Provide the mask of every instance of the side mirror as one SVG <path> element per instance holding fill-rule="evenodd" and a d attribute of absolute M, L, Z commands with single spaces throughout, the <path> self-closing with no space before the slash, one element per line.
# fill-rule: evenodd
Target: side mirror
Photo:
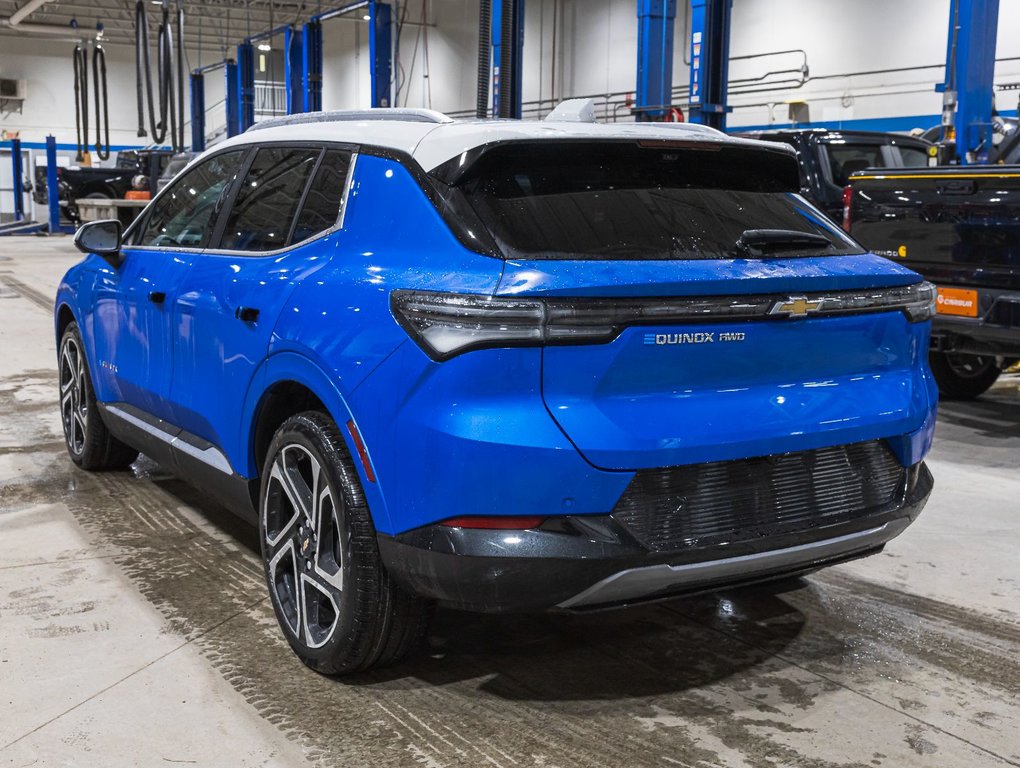
<path fill-rule="evenodd" d="M 74 237 L 74 244 L 82 253 L 99 255 L 115 267 L 121 264 L 122 226 L 118 220 L 112 219 L 92 222 L 87 223 L 79 227 Z"/>

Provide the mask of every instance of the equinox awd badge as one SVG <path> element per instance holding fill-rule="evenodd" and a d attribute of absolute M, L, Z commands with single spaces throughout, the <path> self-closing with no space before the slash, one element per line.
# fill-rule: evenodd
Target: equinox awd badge
<path fill-rule="evenodd" d="M 744 332 L 714 332 L 672 333 L 644 333 L 644 344 L 660 346 L 665 345 L 679 345 L 700 344 L 720 342 L 743 342 L 747 336 Z"/>

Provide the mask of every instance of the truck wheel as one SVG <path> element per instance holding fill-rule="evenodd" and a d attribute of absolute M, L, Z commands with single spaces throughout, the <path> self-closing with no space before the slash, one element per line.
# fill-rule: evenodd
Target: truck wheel
<path fill-rule="evenodd" d="M 138 452 L 112 436 L 103 422 L 98 410 L 79 329 L 76 323 L 72 322 L 67 327 L 61 339 L 58 363 L 61 418 L 67 450 L 73 462 L 84 470 L 122 469 L 127 467 L 138 457 Z"/>
<path fill-rule="evenodd" d="M 313 670 L 328 675 L 350 674 L 395 662 L 419 645 L 428 630 L 433 610 L 432 603 L 407 593 L 392 581 L 381 563 L 374 528 L 353 461 L 333 420 L 319 411 L 305 411 L 290 418 L 278 429 L 269 448 L 262 472 L 259 518 L 260 541 L 270 598 L 283 634 L 298 657 Z"/>
<path fill-rule="evenodd" d="M 942 397 L 946 399 L 967 400 L 976 398 L 989 389 L 999 377 L 1001 371 L 994 357 L 942 352 L 931 352 L 930 357 L 930 365 Z"/>

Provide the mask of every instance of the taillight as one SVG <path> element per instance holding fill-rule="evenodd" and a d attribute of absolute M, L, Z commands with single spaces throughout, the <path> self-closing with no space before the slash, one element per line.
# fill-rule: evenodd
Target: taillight
<path fill-rule="evenodd" d="M 928 319 L 935 292 L 929 283 L 918 283 L 910 286 L 808 294 L 748 294 L 733 296 L 639 298 L 569 298 L 539 299 L 399 290 L 391 293 L 391 309 L 395 318 L 431 359 L 441 362 L 468 351 L 481 348 L 607 343 L 613 341 L 625 328 L 633 326 L 665 326 L 688 323 L 732 322 L 901 310 L 914 322 Z M 648 333 L 644 343 L 655 345 L 662 334 Z M 790 306 L 800 307 L 809 304 L 810 310 L 795 312 Z"/>
<path fill-rule="evenodd" d="M 542 524 L 546 518 L 538 516 L 466 516 L 447 519 L 440 524 L 449 527 L 454 527 L 474 529 L 499 530 L 525 530 L 535 528 Z"/>
<path fill-rule="evenodd" d="M 844 187 L 842 198 L 843 210 L 842 228 L 845 232 L 850 233 L 852 221 L 852 202 L 853 192 L 852 188 L 849 184 Z"/>

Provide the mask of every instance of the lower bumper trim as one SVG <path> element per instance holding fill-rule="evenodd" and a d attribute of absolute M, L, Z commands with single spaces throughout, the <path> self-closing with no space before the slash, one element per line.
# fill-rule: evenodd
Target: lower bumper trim
<path fill-rule="evenodd" d="M 645 597 L 694 585 L 704 585 L 712 582 L 751 578 L 803 567 L 809 563 L 825 561 L 876 548 L 897 535 L 910 524 L 908 519 L 900 519 L 866 530 L 821 541 L 770 551 L 717 560 L 676 565 L 662 564 L 627 569 L 605 578 L 576 595 L 558 604 L 558 608 L 574 608 L 624 602 L 640 597 Z"/>

